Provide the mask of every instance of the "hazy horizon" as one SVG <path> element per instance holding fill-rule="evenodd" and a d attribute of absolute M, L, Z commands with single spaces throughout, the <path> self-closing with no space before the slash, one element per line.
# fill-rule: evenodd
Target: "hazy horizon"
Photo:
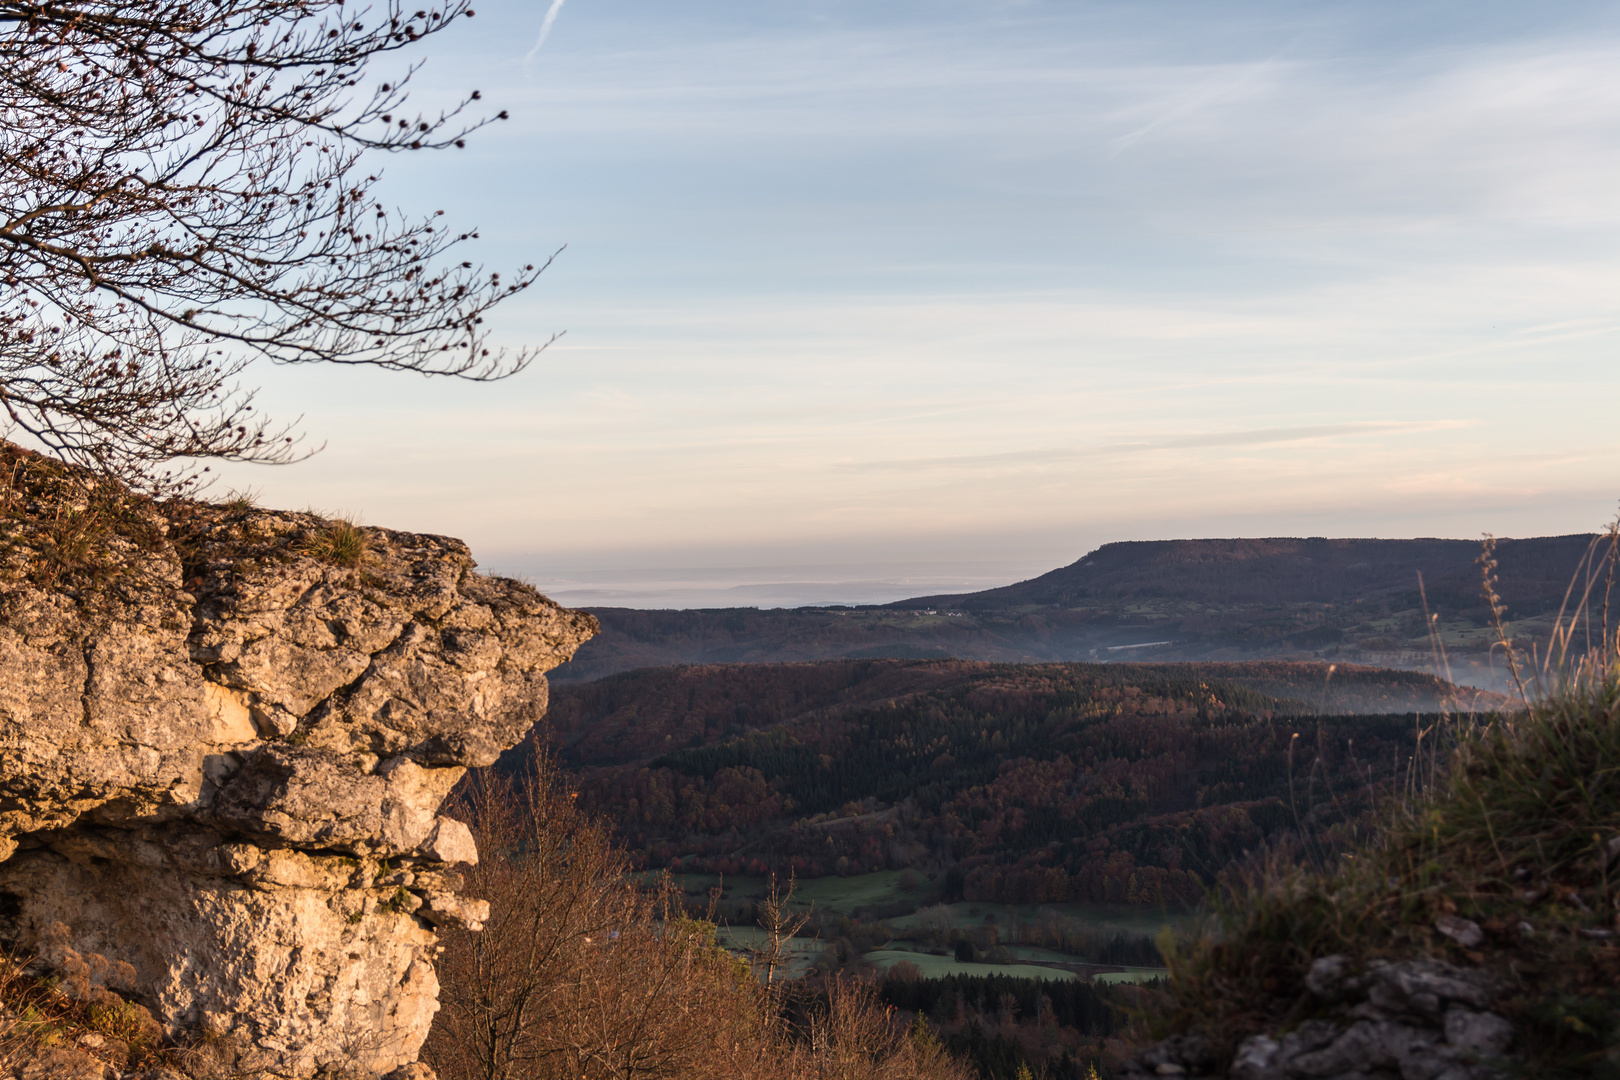
<path fill-rule="evenodd" d="M 222 487 L 255 487 L 267 504 L 354 513 L 371 523 L 463 536 L 485 564 L 559 578 L 584 568 L 895 567 L 878 575 L 833 570 L 799 584 L 885 590 L 944 562 L 975 578 L 1052 569 L 1109 540 L 1262 535 L 1416 536 L 1547 535 L 1599 528 L 1620 496 L 1620 435 L 1613 430 L 1620 281 L 1620 9 L 1600 4 L 1328 4 L 944 0 L 877 5 L 569 0 L 539 41 L 548 6 L 492 0 L 467 27 L 431 39 L 414 100 L 425 110 L 473 88 L 514 119 L 474 134 L 466 151 L 382 160 L 384 197 L 483 232 L 474 255 L 502 272 L 570 245 L 537 285 L 493 319 L 499 338 L 516 346 L 568 331 L 529 371 L 495 387 L 315 367 L 255 369 L 269 412 L 303 419 L 316 459 L 281 470 L 224 469 Z M 579 589 L 625 593 L 625 582 L 597 573 Z M 678 579 L 646 579 L 646 596 L 680 590 Z M 792 582 L 717 578 L 715 590 Z"/>
<path fill-rule="evenodd" d="M 882 604 L 935 593 L 980 591 L 1035 575 L 1018 570 L 995 573 L 995 565 L 923 564 L 854 564 L 718 567 L 577 568 L 518 573 L 555 601 L 574 607 L 627 607 L 649 609 L 738 608 L 788 608 L 818 606 Z"/>
<path fill-rule="evenodd" d="M 918 597 L 976 592 L 1022 582 L 1073 563 L 1096 549 L 1089 548 L 1051 565 L 1030 560 L 917 560 L 887 563 L 866 562 L 769 565 L 756 564 L 636 566 L 625 564 L 560 567 L 545 559 L 511 553 L 486 555 L 485 571 L 523 578 L 554 600 L 569 606 L 592 608 L 618 607 L 648 609 L 780 608 L 877 605 Z M 1405 537 L 1384 539 L 1481 539 L 1477 537 Z M 1239 537 L 1166 537 L 1153 539 L 1235 539 Z M 1245 539 L 1273 539 L 1278 537 L 1241 537 Z"/>

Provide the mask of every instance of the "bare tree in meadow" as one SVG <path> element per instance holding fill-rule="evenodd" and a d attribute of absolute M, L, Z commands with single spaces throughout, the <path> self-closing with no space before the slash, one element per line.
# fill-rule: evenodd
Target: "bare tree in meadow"
<path fill-rule="evenodd" d="M 799 912 L 792 911 L 791 905 L 797 884 L 795 878 L 790 877 L 785 893 L 781 888 L 774 872 L 770 878 L 765 898 L 759 903 L 756 921 L 764 936 L 762 943 L 750 951 L 754 965 L 763 970 L 766 986 L 774 986 L 777 970 L 790 960 L 790 943 L 811 919 L 814 910 Z"/>

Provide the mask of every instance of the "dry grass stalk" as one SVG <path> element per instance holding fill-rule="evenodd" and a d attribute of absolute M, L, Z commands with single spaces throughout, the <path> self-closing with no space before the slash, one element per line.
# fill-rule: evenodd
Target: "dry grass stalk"
<path fill-rule="evenodd" d="M 48 931 L 35 957 L 13 952 L 0 953 L 0 1037 L 0 1072 L 7 1073 L 32 1064 L 37 1074 L 45 1056 L 72 1048 L 82 1053 L 89 1044 L 80 1041 L 92 1035 L 94 1054 L 120 1068 L 133 1064 L 161 1064 L 169 1062 L 172 1050 L 161 1045 L 161 1029 L 148 1011 L 114 991 L 129 991 L 136 973 L 128 964 L 91 952 L 81 952 L 71 947 L 69 927 L 58 922 Z"/>

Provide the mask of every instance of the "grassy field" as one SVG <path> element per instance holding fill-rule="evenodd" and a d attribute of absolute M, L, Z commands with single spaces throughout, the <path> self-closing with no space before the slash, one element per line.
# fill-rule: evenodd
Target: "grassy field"
<path fill-rule="evenodd" d="M 1166 926 L 1178 929 L 1189 925 L 1195 919 L 1192 914 L 1110 905 L 1057 904 L 1024 906 L 977 902 L 958 902 L 929 908 L 930 912 L 942 909 L 950 914 L 952 926 L 961 928 L 978 927 L 989 922 L 1004 928 L 1013 926 L 1018 920 L 1035 920 L 1042 910 L 1049 910 L 1100 930 L 1154 937 Z M 916 926 L 918 915 L 908 915 L 886 920 L 898 933 Z"/>
<path fill-rule="evenodd" d="M 797 938 L 787 942 L 788 960 L 777 973 L 778 978 L 799 978 L 807 975 L 823 950 L 822 942 L 813 939 Z M 749 950 L 765 945 L 765 932 L 755 927 L 721 927 L 716 936 L 717 942 L 737 954 L 750 959 Z"/>
<path fill-rule="evenodd" d="M 882 907 L 908 902 L 915 904 L 927 899 L 922 891 L 907 892 L 899 887 L 900 871 L 878 871 L 849 877 L 826 876 L 814 879 L 801 879 L 796 882 L 794 906 L 802 908 L 812 905 L 818 910 L 851 914 L 863 908 Z M 722 886 L 724 900 L 758 900 L 765 896 L 769 880 L 763 877 L 735 876 L 722 878 L 711 874 L 689 873 L 673 875 L 677 886 L 694 899 L 706 896 L 713 887 Z M 649 871 L 641 876 L 650 880 L 661 872 Z M 785 890 L 786 880 L 780 883 Z"/>
<path fill-rule="evenodd" d="M 942 906 L 951 914 L 952 925 L 963 928 L 985 925 L 988 915 L 997 926 L 1009 927 L 1019 920 L 1034 920 L 1043 909 L 1052 911 L 1101 930 L 1155 937 L 1165 927 L 1179 928 L 1190 925 L 1195 916 L 1184 912 L 1172 912 L 1116 905 L 1057 904 L 1020 906 L 979 902 L 958 902 Z M 828 876 L 797 881 L 795 904 L 849 914 L 864 908 L 879 908 L 906 903 L 922 903 L 928 898 L 922 890 L 907 892 L 899 887 L 900 871 L 883 871 L 847 877 Z M 726 878 L 725 885 L 728 896 L 756 897 L 764 895 L 764 878 Z M 709 875 L 686 876 L 688 893 L 709 888 L 718 880 Z M 899 933 L 915 925 L 916 915 L 901 915 L 884 920 Z"/>
<path fill-rule="evenodd" d="M 972 963 L 959 962 L 951 957 L 893 949 L 881 949 L 866 953 L 863 958 L 883 972 L 901 962 L 910 962 L 920 969 L 924 977 L 936 978 L 954 975 L 975 975 L 980 976 L 1003 975 L 1019 978 L 1057 980 L 1070 980 L 1079 977 L 1068 971 L 1032 965 Z"/>
<path fill-rule="evenodd" d="M 1049 949 L 1022 945 L 1001 946 L 1020 960 L 1057 962 L 1064 963 L 1085 963 L 1082 958 Z"/>
<path fill-rule="evenodd" d="M 724 899 L 745 899 L 756 900 L 765 897 L 768 881 L 764 877 L 737 876 L 722 876 L 710 874 L 689 873 L 672 875 L 675 884 L 693 899 L 704 899 L 712 888 L 719 886 L 723 887 Z M 665 871 L 653 870 L 637 873 L 638 879 L 646 883 L 656 880 Z"/>
<path fill-rule="evenodd" d="M 1122 971 L 1100 973 L 1093 977 L 1094 982 L 1109 983 L 1142 983 L 1157 979 L 1163 979 L 1168 977 L 1168 971 L 1164 968 L 1142 967 L 1129 967 Z"/>
<path fill-rule="evenodd" d="M 1166 927 L 1181 928 L 1192 922 L 1193 915 L 1120 906 L 1061 904 L 1022 907 L 984 902 L 959 902 L 931 907 L 924 918 L 947 914 L 953 927 L 964 929 L 993 925 L 1007 933 L 1020 921 L 1034 921 L 1043 910 L 1054 912 L 1103 932 L 1155 937 Z M 794 906 L 841 914 L 920 900 L 922 895 L 900 889 L 898 871 L 881 871 L 849 877 L 829 876 L 797 882 Z M 951 975 L 1007 975 L 1020 978 L 1065 979 L 1078 977 L 1072 972 L 1025 963 L 963 963 L 951 957 L 913 950 L 919 947 L 901 937 L 882 948 L 865 953 L 863 957 L 881 971 L 905 960 L 917 966 L 927 978 Z M 762 899 L 769 885 L 766 878 L 741 876 L 724 878 L 696 873 L 675 876 L 677 884 L 693 899 L 701 901 L 716 886 L 722 887 L 726 904 Z M 793 979 L 807 974 L 824 950 L 821 942 L 806 938 L 790 942 L 791 959 L 782 974 Z M 1085 964 L 1084 958 L 1034 946 L 1011 944 L 1001 946 L 1019 960 L 1072 964 Z M 740 954 L 760 940 L 763 932 L 749 926 L 728 926 L 721 929 L 721 942 Z M 1166 976 L 1163 968 L 1135 967 L 1095 975 L 1099 982 L 1141 982 Z M 884 920 L 898 936 L 917 925 L 919 916 L 913 913 Z"/>
<path fill-rule="evenodd" d="M 1051 911 L 1095 929 L 1154 938 L 1165 928 L 1180 929 L 1189 927 L 1197 917 L 1190 913 L 1114 905 L 1056 904 L 1019 906 L 996 903 L 964 901 L 928 907 L 929 916 L 942 912 L 948 915 L 952 926 L 963 930 L 992 924 L 1006 931 L 1020 921 L 1034 921 L 1044 911 Z M 860 910 L 925 901 L 927 895 L 920 891 L 908 892 L 900 888 L 900 872 L 887 870 L 846 877 L 831 876 L 797 880 L 793 906 L 803 909 L 812 906 L 818 911 L 852 914 Z M 693 900 L 703 899 L 717 885 L 723 889 L 722 899 L 732 902 L 763 899 L 769 886 L 767 878 L 746 876 L 722 877 L 709 874 L 692 873 L 673 876 L 677 885 Z M 918 913 L 891 917 L 884 921 L 899 935 L 917 926 Z"/>
<path fill-rule="evenodd" d="M 902 960 L 909 960 L 920 968 L 926 977 L 938 977 L 951 974 L 970 975 L 1004 974 L 1019 977 L 1052 979 L 1069 977 L 1074 973 L 1032 964 L 1004 964 L 960 962 L 951 957 L 916 951 L 921 947 L 909 941 L 900 939 L 889 942 L 886 948 L 866 953 L 864 959 L 883 970 Z M 1159 967 L 1138 967 L 1128 966 L 1121 970 L 1099 972 L 1090 976 L 1094 981 L 1108 983 L 1129 982 L 1136 983 L 1167 977 L 1167 970 Z M 1089 966 L 1083 958 L 1044 948 L 1014 945 L 1001 947 L 1017 959 Z"/>
<path fill-rule="evenodd" d="M 829 876 L 798 881 L 795 896 L 797 905 L 812 905 L 821 910 L 830 910 L 848 914 L 863 908 L 888 906 L 905 902 L 919 903 L 926 895 L 918 891 L 906 892 L 899 887 L 900 871 L 878 871 L 849 877 Z"/>

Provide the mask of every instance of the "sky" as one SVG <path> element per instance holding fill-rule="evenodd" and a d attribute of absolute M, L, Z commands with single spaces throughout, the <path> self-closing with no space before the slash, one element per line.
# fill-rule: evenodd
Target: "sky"
<path fill-rule="evenodd" d="M 433 39 L 413 85 L 424 108 L 473 89 L 513 118 L 475 134 L 466 150 L 385 160 L 383 196 L 481 230 L 474 257 L 500 271 L 562 251 L 541 281 L 491 321 L 514 348 L 566 332 L 523 374 L 490 386 L 353 370 L 258 369 L 270 410 L 295 417 L 322 453 L 299 466 L 227 470 L 219 488 L 255 489 L 266 505 L 318 508 L 375 524 L 462 536 L 486 568 L 525 576 L 565 602 L 649 606 L 858 602 L 1007 583 L 1069 562 L 1110 540 L 1213 536 L 1526 536 L 1593 530 L 1611 517 L 1620 494 L 1620 79 L 1620 7 L 1596 3 L 1321 3 L 985 0 L 833 3 L 486 0 L 471 23 Z"/>

